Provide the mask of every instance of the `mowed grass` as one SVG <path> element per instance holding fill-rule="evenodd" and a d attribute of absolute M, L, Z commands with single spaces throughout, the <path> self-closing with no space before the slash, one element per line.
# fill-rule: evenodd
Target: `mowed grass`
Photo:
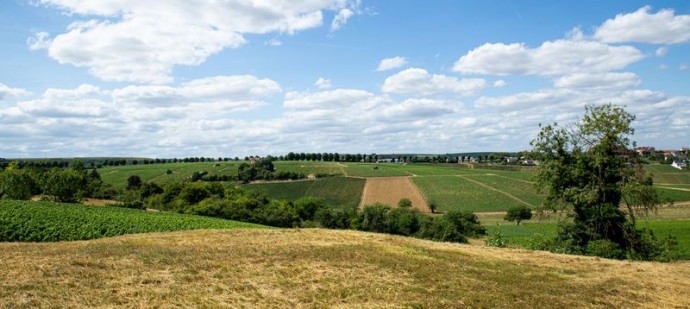
<path fill-rule="evenodd" d="M 0 241 L 53 241 L 82 240 L 123 235 L 127 234 L 200 229 L 255 228 L 263 226 L 221 219 L 162 212 L 151 212 L 114 207 L 100 207 L 48 202 L 43 202 L 0 200 Z"/>
<path fill-rule="evenodd" d="M 327 205 L 332 207 L 353 206 L 357 206 L 361 199 L 363 189 L 366 179 L 338 177 L 330 177 L 314 180 L 274 183 L 261 183 L 244 185 L 243 188 L 261 193 L 272 199 L 287 200 L 293 201 L 306 196 L 311 196 L 325 199 Z"/>
<path fill-rule="evenodd" d="M 424 195 L 427 201 L 436 205 L 438 210 L 448 211 L 451 210 L 459 210 L 476 212 L 479 211 L 505 211 L 511 207 L 515 206 L 524 205 L 518 201 L 499 192 L 497 192 L 458 176 L 427 176 L 423 177 L 413 177 L 412 179 Z"/>
<path fill-rule="evenodd" d="M 646 307 L 690 307 L 689 264 L 616 261 L 587 257 L 433 242 L 395 236 L 357 232 L 313 229 L 287 229 L 283 230 L 211 230 L 123 236 L 113 239 L 51 244 L 0 244 L 0 258 L 3 262 L 3 270 L 0 274 L 0 307 L 50 307 L 56 304 L 66 307 L 232 307 L 273 308 L 333 307 L 374 308 L 392 307 L 431 308 L 483 307 L 488 308 L 570 308 L 593 307 L 629 308 Z"/>

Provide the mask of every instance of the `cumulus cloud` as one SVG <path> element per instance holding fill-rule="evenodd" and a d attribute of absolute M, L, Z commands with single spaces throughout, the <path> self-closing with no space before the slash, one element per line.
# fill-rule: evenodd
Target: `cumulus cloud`
<path fill-rule="evenodd" d="M 453 66 L 455 72 L 500 75 L 526 75 L 553 76 L 580 73 L 605 72 L 623 68 L 630 64 L 641 60 L 644 56 L 642 52 L 632 46 L 613 46 L 598 42 L 585 40 L 562 39 L 554 41 L 547 41 L 536 48 L 531 48 L 522 43 L 505 44 L 501 43 L 486 43 L 470 51 L 459 59 Z"/>
<path fill-rule="evenodd" d="M 85 20 L 74 22 L 62 33 L 49 40 L 44 32 L 29 40 L 30 48 L 46 48 L 49 56 L 60 63 L 89 68 L 90 74 L 107 81 L 127 81 L 143 83 L 168 83 L 173 80 L 170 75 L 175 65 L 198 65 L 204 62 L 208 57 L 225 49 L 238 47 L 246 42 L 245 34 L 263 34 L 273 32 L 290 34 L 319 26 L 323 24 L 323 10 L 335 10 L 342 14 L 341 25 L 345 22 L 348 15 L 344 12 L 351 4 L 345 1 L 304 1 L 297 3 L 288 3 L 281 1 L 264 1 L 252 3 L 237 0 L 220 2 L 196 0 L 140 1 L 119 0 L 105 1 L 42 0 L 37 3 L 62 10 L 68 14 L 83 16 Z"/>
<path fill-rule="evenodd" d="M 483 79 L 459 79 L 455 77 L 437 74 L 429 74 L 426 70 L 418 68 L 409 68 L 385 79 L 382 89 L 383 92 L 413 95 L 431 95 L 439 93 L 453 93 L 461 95 L 471 95 L 485 88 L 487 82 Z"/>
<path fill-rule="evenodd" d="M 561 77 L 554 81 L 554 86 L 561 88 L 586 88 L 590 89 L 605 88 L 627 88 L 636 86 L 640 84 L 640 79 L 636 74 L 628 72 L 622 73 L 597 73 L 593 74 L 585 73 L 578 73 Z"/>
<path fill-rule="evenodd" d="M 661 10 L 656 13 L 651 13 L 651 6 L 645 6 L 632 13 L 618 14 L 615 18 L 605 21 L 595 32 L 594 37 L 600 41 L 609 43 L 636 42 L 658 44 L 671 44 L 686 43 L 690 42 L 690 15 L 675 15 L 674 11 L 670 9 L 665 9 Z"/>
<path fill-rule="evenodd" d="M 23 89 L 17 88 L 12 88 L 2 83 L 0 83 L 0 100 L 3 100 L 10 97 L 16 97 L 28 95 L 31 93 Z"/>
<path fill-rule="evenodd" d="M 331 81 L 332 80 L 321 77 L 320 77 L 315 81 L 314 85 L 320 89 L 327 89 L 332 87 Z"/>
<path fill-rule="evenodd" d="M 407 62 L 406 58 L 398 56 L 395 56 L 397 57 L 382 59 L 377 68 L 377 71 L 384 71 L 399 68 L 407 64 Z"/>

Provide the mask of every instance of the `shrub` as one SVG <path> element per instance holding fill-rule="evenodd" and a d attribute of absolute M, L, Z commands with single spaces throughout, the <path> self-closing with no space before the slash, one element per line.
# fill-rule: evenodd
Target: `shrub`
<path fill-rule="evenodd" d="M 412 207 L 412 203 L 410 199 L 406 198 L 403 198 L 399 200 L 398 205 L 399 208 L 408 208 Z"/>
<path fill-rule="evenodd" d="M 532 214 L 531 209 L 523 205 L 519 206 L 517 206 L 509 208 L 505 217 L 504 216 L 504 220 L 511 222 L 516 221 L 518 226 L 522 220 L 528 220 L 532 218 Z"/>
<path fill-rule="evenodd" d="M 621 259 L 625 258 L 625 254 L 618 244 L 608 240 L 601 239 L 599 240 L 594 240 L 589 242 L 587 246 L 586 251 L 587 255 L 597 256 L 605 258 L 614 259 Z"/>
<path fill-rule="evenodd" d="M 507 243 L 502 234 L 500 231 L 498 231 L 492 235 L 486 240 L 486 244 L 487 246 L 503 248 L 504 246 L 505 248 Z"/>

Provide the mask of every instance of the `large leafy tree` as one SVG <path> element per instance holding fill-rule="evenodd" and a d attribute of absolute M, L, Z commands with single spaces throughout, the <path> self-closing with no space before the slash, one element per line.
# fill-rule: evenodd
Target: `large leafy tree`
<path fill-rule="evenodd" d="M 649 210 L 659 204 L 659 199 L 653 188 L 651 179 L 643 170 L 636 154 L 632 149 L 631 135 L 635 134 L 631 124 L 636 118 L 621 107 L 609 104 L 597 106 L 587 106 L 582 121 L 561 128 L 557 124 L 542 126 L 539 135 L 531 143 L 533 147 L 532 154 L 541 162 L 535 177 L 538 190 L 547 195 L 543 208 L 553 210 L 564 209 L 570 212 L 573 218 L 572 224 L 564 225 L 559 232 L 559 239 L 570 241 L 573 248 L 586 253 L 589 243 L 593 241 L 610 241 L 626 252 L 633 252 L 639 250 L 642 233 L 635 229 L 636 212 L 640 210 Z"/>

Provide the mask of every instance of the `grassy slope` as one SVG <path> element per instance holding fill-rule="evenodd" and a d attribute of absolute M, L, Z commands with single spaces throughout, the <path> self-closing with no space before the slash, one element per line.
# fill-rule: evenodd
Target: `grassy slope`
<path fill-rule="evenodd" d="M 664 184 L 690 184 L 690 170 L 679 170 L 669 165 L 653 164 L 648 164 L 650 165 L 645 165 L 645 169 L 649 172 L 653 174 L 653 178 L 655 183 Z"/>
<path fill-rule="evenodd" d="M 336 207 L 345 205 L 356 206 L 359 204 L 365 182 L 364 179 L 337 177 L 330 177 L 315 180 L 278 183 L 260 183 L 247 185 L 243 187 L 249 190 L 257 191 L 272 199 L 284 199 L 293 201 L 305 196 L 312 196 L 325 199 L 328 205 Z"/>
<path fill-rule="evenodd" d="M 690 306 L 690 264 L 686 262 L 664 264 L 606 260 L 594 258 L 431 242 L 408 238 L 348 231 L 296 230 L 253 230 L 195 231 L 127 236 L 93 241 L 46 244 L 0 243 L 0 258 L 3 262 L 3 270 L 0 274 L 0 306 L 48 307 L 57 304 L 68 307 L 122 306 L 131 307 L 295 307 L 423 307 L 430 308 L 453 307 L 531 308 L 538 307 L 667 307 Z"/>
<path fill-rule="evenodd" d="M 125 234 L 199 229 L 255 228 L 263 226 L 252 224 L 213 218 L 162 212 L 150 212 L 114 207 L 102 207 L 86 206 L 79 204 L 70 204 L 47 202 L 0 200 L 0 240 L 25 241 L 46 241 L 79 240 L 117 236 Z"/>

